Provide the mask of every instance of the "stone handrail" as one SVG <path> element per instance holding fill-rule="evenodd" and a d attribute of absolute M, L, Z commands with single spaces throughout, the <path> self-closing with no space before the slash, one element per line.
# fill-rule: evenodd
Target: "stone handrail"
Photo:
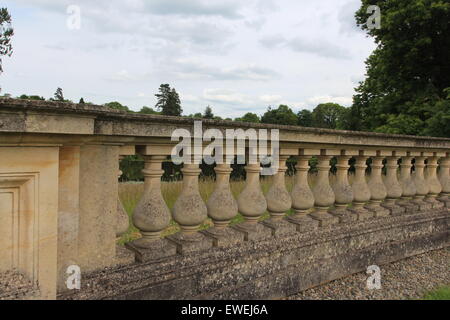
<path fill-rule="evenodd" d="M 240 242 L 255 241 L 370 219 L 436 210 L 447 211 L 450 206 L 450 139 L 298 127 L 211 120 L 202 120 L 203 130 L 214 128 L 224 132 L 228 129 L 279 129 L 279 164 L 270 189 L 263 195 L 260 184 L 261 165 L 250 163 L 246 166 L 246 186 L 236 200 L 231 194 L 229 180 L 232 170 L 229 163 L 217 164 L 216 169 L 216 186 L 207 203 L 203 202 L 198 189 L 199 164 L 184 164 L 182 191 L 171 212 L 167 207 L 161 193 L 162 162 L 167 161 L 176 142 L 170 141 L 174 129 L 185 129 L 193 133 L 195 119 L 127 113 L 94 105 L 8 99 L 0 99 L 0 248 L 0 272 L 18 269 L 39 285 L 42 297 L 53 298 L 66 289 L 67 266 L 78 265 L 84 272 L 132 262 L 160 261 L 169 257 L 234 245 Z M 134 211 L 133 222 L 143 237 L 127 244 L 128 251 L 116 245 L 116 236 L 126 232 L 128 225 L 127 216 L 118 198 L 118 183 L 119 161 L 126 155 L 141 154 L 145 160 L 144 177 L 144 193 Z M 286 162 L 290 157 L 297 160 L 295 181 L 292 191 L 288 192 L 285 183 Z M 308 184 L 309 159 L 317 157 L 317 176 L 312 187 Z M 179 224 L 181 231 L 166 238 L 160 236 L 172 219 Z M 209 216 L 215 226 L 202 232 L 198 229 Z M 355 175 L 348 180 L 349 160 L 355 158 Z M 335 179 L 330 179 L 331 158 L 337 159 Z M 244 222 L 229 226 L 230 222 L 239 213 L 244 217 Z M 367 162 L 371 159 L 371 175 L 366 179 Z M 260 223 L 260 219 L 267 210 L 271 217 Z M 285 216 L 291 208 L 294 215 Z M 401 170 L 397 176 L 399 159 Z"/>

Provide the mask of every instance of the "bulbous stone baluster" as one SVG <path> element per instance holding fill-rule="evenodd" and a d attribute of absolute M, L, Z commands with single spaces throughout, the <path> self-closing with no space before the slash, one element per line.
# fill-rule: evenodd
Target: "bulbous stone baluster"
<path fill-rule="evenodd" d="M 425 180 L 424 173 L 425 161 L 430 154 L 421 152 L 421 156 L 415 157 L 415 173 L 413 176 L 413 181 L 416 187 L 416 194 L 413 199 L 413 202 L 419 207 L 419 211 L 425 211 L 431 209 L 431 204 L 424 201 L 425 196 L 429 193 L 429 187 Z"/>
<path fill-rule="evenodd" d="M 208 215 L 213 221 L 215 227 L 204 230 L 204 234 L 214 239 L 214 246 L 228 246 L 244 240 L 244 234 L 228 227 L 231 221 L 238 213 L 238 205 L 231 192 L 229 180 L 232 170 L 229 164 L 223 163 L 225 164 L 218 164 L 215 169 L 216 175 L 216 182 L 214 191 L 209 198 L 207 203 Z"/>
<path fill-rule="evenodd" d="M 430 203 L 433 209 L 438 209 L 443 207 L 445 204 L 435 199 L 442 190 L 442 186 L 437 176 L 438 158 L 436 151 L 432 157 L 428 157 L 427 167 L 426 169 L 427 175 L 425 180 L 429 187 L 429 191 L 425 199 L 426 202 Z"/>
<path fill-rule="evenodd" d="M 398 163 L 399 156 L 397 152 L 394 152 L 395 155 L 386 158 L 386 175 L 384 178 L 384 184 L 386 188 L 387 194 L 385 202 L 380 205 L 386 208 L 390 211 L 392 215 L 399 215 L 405 213 L 405 208 L 397 205 L 396 202 L 402 195 L 402 189 L 397 177 Z"/>
<path fill-rule="evenodd" d="M 402 188 L 402 194 L 401 198 L 397 202 L 398 205 L 405 208 L 405 213 L 408 214 L 412 213 L 417 212 L 418 208 L 417 204 L 411 201 L 413 196 L 416 194 L 416 188 L 411 176 L 411 169 L 412 165 L 411 162 L 413 157 L 409 151 L 407 156 L 402 157 L 401 166 L 400 164 L 401 169 L 399 182 Z"/>
<path fill-rule="evenodd" d="M 319 221 L 319 226 L 322 227 L 335 224 L 339 222 L 338 218 L 328 213 L 328 209 L 334 204 L 335 198 L 334 193 L 330 185 L 329 180 L 330 161 L 332 157 L 331 155 L 323 155 L 323 152 L 322 155 L 318 157 L 318 163 L 317 167 L 318 171 L 317 178 L 314 186 L 312 189 L 315 200 L 315 208 L 314 212 L 310 214 L 311 217 Z"/>
<path fill-rule="evenodd" d="M 309 186 L 308 182 L 309 160 L 312 156 L 299 156 L 296 168 L 297 172 L 296 172 L 294 185 L 291 192 L 292 204 L 295 214 L 287 219 L 287 220 L 296 225 L 297 231 L 302 232 L 306 232 L 314 230 L 318 228 L 319 222 L 311 218 L 308 213 L 314 205 L 314 196 Z"/>
<path fill-rule="evenodd" d="M 126 233 L 128 231 L 129 225 L 129 217 L 125 209 L 124 208 L 122 203 L 119 197 L 118 196 L 117 207 L 117 214 L 116 219 L 117 217 L 116 230 L 116 236 L 119 237 Z M 122 171 L 120 169 L 118 173 L 118 179 L 122 175 Z M 119 162 L 125 157 L 120 155 L 119 158 Z"/>
<path fill-rule="evenodd" d="M 332 186 L 335 196 L 335 209 L 329 212 L 339 218 L 340 223 L 344 223 L 358 220 L 357 219 L 357 216 L 348 210 L 348 205 L 352 202 L 353 198 L 353 191 L 349 183 L 348 178 L 349 160 L 355 152 L 347 151 L 342 149 L 341 154 L 342 155 L 337 157 L 336 172 L 336 179 Z"/>
<path fill-rule="evenodd" d="M 450 153 L 447 153 L 447 157 L 441 158 L 440 163 L 439 173 L 438 177 L 442 187 L 442 191 L 438 199 L 440 201 L 444 203 L 446 207 L 450 209 L 450 175 L 449 170 L 450 172 Z"/>
<path fill-rule="evenodd" d="M 263 224 L 272 230 L 272 236 L 280 236 L 296 232 L 296 226 L 283 219 L 287 212 L 291 207 L 292 202 L 291 197 L 286 187 L 285 180 L 285 174 L 287 170 L 286 162 L 289 156 L 285 155 L 279 155 L 279 163 L 278 172 L 274 175 L 272 184 L 266 195 L 266 199 L 268 207 L 268 210 L 271 216 L 268 220 L 264 221 Z"/>
<path fill-rule="evenodd" d="M 181 170 L 183 174 L 183 182 L 181 194 L 177 199 L 172 209 L 172 214 L 173 218 L 180 226 L 181 232 L 169 237 L 177 246 L 177 252 L 183 254 L 195 251 L 205 250 L 211 247 L 213 243 L 212 239 L 207 237 L 198 231 L 202 224 L 207 218 L 207 208 L 199 192 L 198 178 L 201 171 L 198 164 L 185 164 Z"/>
<path fill-rule="evenodd" d="M 267 203 L 260 185 L 260 176 L 261 168 L 259 162 L 257 163 L 250 163 L 245 167 L 246 173 L 246 184 L 238 199 L 238 209 L 244 218 L 245 221 L 232 227 L 237 230 L 244 233 L 246 241 L 253 240 L 258 240 L 264 238 L 271 237 L 272 233 L 271 230 L 258 222 L 267 209 Z"/>
<path fill-rule="evenodd" d="M 382 162 L 384 157 L 382 152 L 378 151 L 376 156 L 372 158 L 371 170 L 371 174 L 369 179 L 368 184 L 370 190 L 371 198 L 369 203 L 364 207 L 374 213 L 374 217 L 390 216 L 390 211 L 385 208 L 381 206 L 381 204 L 387 196 L 387 191 L 384 184 L 382 180 L 382 170 L 383 166 Z"/>
<path fill-rule="evenodd" d="M 367 219 L 373 217 L 373 213 L 368 210 L 364 207 L 366 203 L 370 200 L 371 196 L 370 190 L 367 182 L 365 174 L 367 166 L 366 162 L 370 154 L 370 153 L 364 151 L 360 151 L 360 155 L 354 158 L 356 161 L 354 166 L 355 168 L 355 173 L 352 184 L 351 184 L 353 192 L 353 201 L 352 206 L 349 210 L 358 216 L 358 221 L 366 220 Z"/>
<path fill-rule="evenodd" d="M 142 238 L 126 244 L 129 249 L 135 251 L 137 261 L 145 261 L 158 259 L 176 254 L 176 247 L 171 243 L 165 239 L 161 239 L 161 234 L 164 229 L 168 227 L 171 217 L 170 212 L 161 194 L 161 177 L 163 173 L 161 169 L 162 163 L 166 158 L 166 156 L 144 156 L 145 163 L 145 167 L 143 171 L 145 181 L 144 186 L 144 192 L 134 211 L 133 218 L 133 223 L 140 231 Z"/>

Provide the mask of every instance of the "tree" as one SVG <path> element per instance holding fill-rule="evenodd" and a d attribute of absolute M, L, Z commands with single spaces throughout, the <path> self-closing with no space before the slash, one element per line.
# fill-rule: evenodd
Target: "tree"
<path fill-rule="evenodd" d="M 125 106 L 120 103 L 116 101 L 112 102 L 111 102 L 104 104 L 104 106 L 109 108 L 123 111 L 130 112 L 130 109 L 126 106 Z"/>
<path fill-rule="evenodd" d="M 313 122 L 312 113 L 310 110 L 304 109 L 297 113 L 298 122 L 296 123 L 300 126 L 307 127 L 311 127 L 313 126 Z"/>
<path fill-rule="evenodd" d="M 14 31 L 11 25 L 12 20 L 7 8 L 0 8 L 0 75 L 3 71 L 2 64 L 2 56 L 11 56 L 13 52 L 11 41 L 12 36 L 14 35 Z"/>
<path fill-rule="evenodd" d="M 205 109 L 204 113 L 202 117 L 205 119 L 214 119 L 215 117 L 212 111 L 212 108 L 208 105 Z"/>
<path fill-rule="evenodd" d="M 57 101 L 65 101 L 62 89 L 59 87 L 58 87 L 54 95 L 54 99 L 52 100 Z"/>
<path fill-rule="evenodd" d="M 253 123 L 259 123 L 261 122 L 260 118 L 257 114 L 249 112 L 244 115 L 244 116 L 239 118 L 235 118 L 234 121 L 246 122 Z"/>
<path fill-rule="evenodd" d="M 18 99 L 33 100 L 39 100 L 43 101 L 46 99 L 40 96 L 34 95 L 27 96 L 29 95 L 22 94 L 22 95 L 18 97 Z"/>
<path fill-rule="evenodd" d="M 160 113 L 156 111 L 152 108 L 145 106 L 143 106 L 139 112 L 139 113 L 144 114 L 158 114 Z"/>
<path fill-rule="evenodd" d="M 159 94 L 155 94 L 158 100 L 156 105 L 156 109 L 161 111 L 161 114 L 171 116 L 181 116 L 182 112 L 181 104 L 180 99 L 178 94 L 174 88 L 170 88 L 170 84 L 161 84 L 159 88 Z"/>
<path fill-rule="evenodd" d="M 442 0 L 393 0 L 389 1 L 375 0 L 362 0 L 362 7 L 355 13 L 357 24 L 375 40 L 377 47 L 366 61 L 366 79 L 359 84 L 353 102 L 348 129 L 367 130 L 408 134 L 428 134 L 434 131 L 428 126 L 440 124 L 440 119 L 436 118 L 435 110 L 440 110 L 448 103 L 445 90 L 450 85 L 450 61 L 449 57 L 450 47 L 450 2 Z M 381 29 L 369 29 L 366 23 L 369 15 L 366 11 L 369 5 L 379 5 L 382 16 Z"/>
<path fill-rule="evenodd" d="M 336 129 L 340 129 L 339 125 L 341 121 L 345 114 L 345 110 L 346 108 L 338 104 L 334 103 L 324 103 L 319 105 L 312 111 L 312 123 L 313 127 L 322 128 Z"/>
<path fill-rule="evenodd" d="M 83 98 L 81 98 L 79 102 L 79 104 L 85 104 L 85 102 Z"/>
<path fill-rule="evenodd" d="M 261 121 L 263 123 L 277 124 L 288 125 L 296 125 L 298 121 L 296 114 L 286 105 L 280 105 L 277 109 L 273 109 L 269 105 L 267 112 L 262 116 Z"/>

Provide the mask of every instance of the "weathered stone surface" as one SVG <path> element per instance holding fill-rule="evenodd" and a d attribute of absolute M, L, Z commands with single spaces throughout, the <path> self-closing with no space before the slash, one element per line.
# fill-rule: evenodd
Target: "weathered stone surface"
<path fill-rule="evenodd" d="M 366 269 L 368 265 L 387 263 L 430 250 L 450 246 L 448 229 L 450 218 L 446 212 L 438 211 L 400 216 L 391 216 L 353 224 L 332 226 L 303 234 L 298 233 L 290 236 L 242 243 L 232 247 L 218 248 L 184 256 L 176 256 L 161 263 L 139 264 L 85 275 L 82 290 L 72 295 L 62 294 L 59 299 L 261 299 L 270 299 L 281 298 L 322 283 Z"/>
<path fill-rule="evenodd" d="M 301 233 L 310 232 L 315 230 L 319 227 L 319 223 L 318 221 L 313 219 L 307 215 L 297 214 L 287 218 L 288 221 L 296 226 L 296 230 Z"/>
<path fill-rule="evenodd" d="M 200 232 L 213 239 L 213 245 L 216 247 L 230 246 L 235 245 L 241 242 L 245 241 L 245 234 L 232 228 L 217 228 L 213 227 L 208 229 Z"/>
<path fill-rule="evenodd" d="M 243 233 L 245 241 L 255 241 L 272 237 L 272 232 L 270 228 L 268 228 L 262 224 L 261 223 L 257 223 L 243 222 L 244 223 L 240 223 L 233 226 L 231 227 L 238 231 Z"/>
<path fill-rule="evenodd" d="M 297 230 L 296 226 L 290 223 L 284 219 L 278 220 L 280 219 L 268 219 L 263 222 L 264 225 L 272 230 L 272 235 L 276 237 L 284 236 L 290 234 L 297 232 Z"/>
<path fill-rule="evenodd" d="M 136 261 L 141 262 L 145 262 L 156 261 L 172 256 L 176 255 L 177 251 L 176 244 L 172 243 L 172 242 L 165 239 L 160 239 L 158 240 L 152 241 L 144 246 L 140 247 L 136 241 L 127 243 L 125 246 L 130 250 L 135 253 L 135 257 Z"/>
<path fill-rule="evenodd" d="M 190 254 L 194 252 L 203 251 L 207 250 L 211 248 L 213 244 L 213 239 L 210 238 L 199 232 L 191 234 L 186 234 L 179 232 L 178 234 L 172 235 L 166 238 L 175 244 L 177 253 L 182 254 L 180 255 Z"/>

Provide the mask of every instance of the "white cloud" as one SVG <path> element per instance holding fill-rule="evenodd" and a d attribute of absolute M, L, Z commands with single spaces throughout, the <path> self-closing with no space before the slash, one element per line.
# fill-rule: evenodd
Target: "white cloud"
<path fill-rule="evenodd" d="M 213 102 L 225 103 L 238 104 L 245 104 L 252 103 L 248 96 L 231 90 L 225 89 L 205 89 L 203 93 L 203 99 Z"/>
<path fill-rule="evenodd" d="M 259 100 L 265 103 L 269 103 L 270 104 L 274 103 L 278 103 L 282 100 L 282 96 L 278 95 L 263 95 L 259 97 Z"/>
<path fill-rule="evenodd" d="M 308 99 L 308 103 L 313 105 L 315 106 L 321 103 L 325 103 L 330 102 L 337 103 L 346 106 L 348 106 L 352 104 L 352 97 L 336 96 L 324 95 L 322 96 L 314 96 Z"/>

